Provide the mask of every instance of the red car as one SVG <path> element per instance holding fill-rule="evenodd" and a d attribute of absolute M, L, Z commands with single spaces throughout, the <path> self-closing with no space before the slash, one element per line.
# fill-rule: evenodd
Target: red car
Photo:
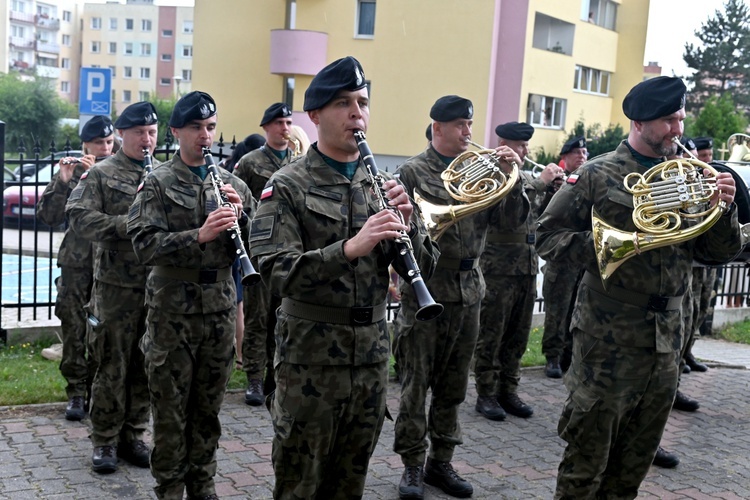
<path fill-rule="evenodd" d="M 57 165 L 48 165 L 38 171 L 38 178 L 36 174 L 24 179 L 23 183 L 15 181 L 3 191 L 3 217 L 5 227 L 11 229 L 20 225 L 24 227 L 32 227 L 36 218 L 36 208 L 37 200 L 42 194 L 53 175 L 58 169 Z M 37 227 L 48 228 L 42 222 L 38 220 Z"/>

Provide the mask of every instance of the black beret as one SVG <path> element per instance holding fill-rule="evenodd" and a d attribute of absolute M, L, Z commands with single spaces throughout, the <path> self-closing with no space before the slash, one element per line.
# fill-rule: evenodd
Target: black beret
<path fill-rule="evenodd" d="M 87 142 L 92 141 L 98 138 L 105 138 L 113 134 L 114 128 L 110 118 L 108 116 L 100 115 L 96 115 L 86 122 L 83 127 L 81 132 L 80 137 L 83 142 Z"/>
<path fill-rule="evenodd" d="M 560 155 L 566 154 L 574 149 L 581 148 L 586 148 L 586 141 L 584 136 L 578 136 L 580 137 L 575 137 L 567 141 L 563 146 L 560 152 Z"/>
<path fill-rule="evenodd" d="M 432 141 L 432 124 L 430 123 L 427 127 L 425 133 L 425 137 L 426 137 L 428 141 Z"/>
<path fill-rule="evenodd" d="M 470 100 L 454 95 L 448 95 L 438 99 L 432 107 L 430 111 L 430 118 L 439 122 L 448 122 L 459 118 L 470 119 L 473 117 L 473 106 Z"/>
<path fill-rule="evenodd" d="M 150 102 L 142 101 L 128 106 L 117 119 L 114 125 L 116 129 L 123 130 L 138 126 L 157 124 L 157 115 L 155 107 Z"/>
<path fill-rule="evenodd" d="M 697 150 L 695 142 L 691 139 L 687 137 L 683 136 L 680 141 L 683 146 L 689 150 Z"/>
<path fill-rule="evenodd" d="M 359 90 L 367 86 L 362 66 L 354 57 L 348 56 L 331 63 L 322 69 L 313 79 L 305 92 L 303 111 L 309 111 L 322 108 L 335 97 L 340 90 L 354 91 Z"/>
<path fill-rule="evenodd" d="M 498 125 L 495 129 L 496 134 L 503 139 L 517 141 L 526 141 L 530 140 L 534 133 L 535 129 L 530 125 L 526 123 L 521 123 L 514 121 Z"/>
<path fill-rule="evenodd" d="M 273 104 L 265 110 L 260 126 L 262 126 L 278 118 L 284 118 L 292 115 L 291 109 L 284 103 L 279 103 Z"/>
<path fill-rule="evenodd" d="M 181 128 L 193 120 L 204 120 L 216 114 L 216 107 L 215 102 L 209 94 L 199 91 L 193 91 L 181 97 L 175 105 L 170 118 L 169 127 Z"/>
<path fill-rule="evenodd" d="M 662 76 L 643 81 L 633 87 L 624 99 L 622 106 L 624 114 L 631 120 L 640 121 L 648 121 L 667 116 L 679 110 L 685 106 L 686 92 L 686 87 L 681 78 Z"/>
<path fill-rule="evenodd" d="M 710 137 L 698 137 L 693 139 L 693 141 L 695 144 L 695 150 L 713 149 L 713 139 Z"/>
<path fill-rule="evenodd" d="M 249 151 L 251 151 L 259 148 L 265 144 L 266 140 L 262 135 L 255 133 L 257 134 L 252 134 L 246 137 L 243 141 L 247 147 Z"/>

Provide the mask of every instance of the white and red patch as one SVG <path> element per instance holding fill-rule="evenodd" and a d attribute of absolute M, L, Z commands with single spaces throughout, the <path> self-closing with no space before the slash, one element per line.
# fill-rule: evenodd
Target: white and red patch
<path fill-rule="evenodd" d="M 566 182 L 569 184 L 575 184 L 577 181 L 579 177 L 579 174 L 572 174 L 569 176 L 568 177 Z"/>
<path fill-rule="evenodd" d="M 88 169 L 87 171 L 83 172 L 80 178 L 80 180 L 85 180 L 89 173 Z"/>
<path fill-rule="evenodd" d="M 265 188 L 264 188 L 261 194 L 260 199 L 261 200 L 265 200 L 271 198 L 273 194 L 273 186 L 269 186 Z"/>

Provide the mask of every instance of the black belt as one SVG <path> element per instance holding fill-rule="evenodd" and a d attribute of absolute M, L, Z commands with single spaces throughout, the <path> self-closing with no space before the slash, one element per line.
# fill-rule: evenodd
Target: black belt
<path fill-rule="evenodd" d="M 614 285 L 610 285 L 605 289 L 600 278 L 587 271 L 586 271 L 581 281 L 595 292 L 608 297 L 613 300 L 623 302 L 634 306 L 653 311 L 660 312 L 682 309 L 683 295 L 673 296 L 649 295 L 636 292 Z"/>
<path fill-rule="evenodd" d="M 386 318 L 386 302 L 372 307 L 343 307 L 321 306 L 298 301 L 290 298 L 283 298 L 281 302 L 281 310 L 292 316 L 311 321 L 323 323 L 340 324 L 346 324 L 356 326 L 369 325 L 380 321 Z"/>
<path fill-rule="evenodd" d="M 492 243 L 516 243 L 535 244 L 535 233 L 530 234 L 520 233 L 488 233 L 486 239 L 487 242 Z"/>
<path fill-rule="evenodd" d="M 101 248 L 108 250 L 113 250 L 125 252 L 134 252 L 133 246 L 131 240 L 118 240 L 114 241 L 99 241 L 95 243 Z"/>
<path fill-rule="evenodd" d="M 232 272 L 231 267 L 216 269 L 197 269 L 181 268 L 162 266 L 154 266 L 151 271 L 154 275 L 170 279 L 178 280 L 203 284 L 212 284 L 232 278 Z"/>
<path fill-rule="evenodd" d="M 468 271 L 477 268 L 479 265 L 479 259 L 454 259 L 441 256 L 438 261 L 436 267 L 440 268 L 463 271 Z"/>

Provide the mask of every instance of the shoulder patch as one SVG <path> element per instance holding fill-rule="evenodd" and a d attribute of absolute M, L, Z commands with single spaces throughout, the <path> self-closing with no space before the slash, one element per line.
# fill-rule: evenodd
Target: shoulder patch
<path fill-rule="evenodd" d="M 85 172 L 83 172 L 80 178 L 80 180 L 84 180 L 88 176 L 89 172 L 87 169 Z"/>
<path fill-rule="evenodd" d="M 569 175 L 566 182 L 569 184 L 575 184 L 577 181 L 579 177 L 579 174 L 574 174 L 576 173 Z"/>
<path fill-rule="evenodd" d="M 137 188 L 137 192 L 140 192 L 144 186 L 144 182 L 142 180 L 141 182 Z"/>
<path fill-rule="evenodd" d="M 271 184 L 271 186 L 266 187 L 262 190 L 260 198 L 260 200 L 270 199 L 272 197 L 274 188 Z"/>
<path fill-rule="evenodd" d="M 139 218 L 141 214 L 141 209 L 143 202 L 142 200 L 137 200 L 137 202 L 133 203 L 130 208 L 128 214 L 128 223 Z"/>

